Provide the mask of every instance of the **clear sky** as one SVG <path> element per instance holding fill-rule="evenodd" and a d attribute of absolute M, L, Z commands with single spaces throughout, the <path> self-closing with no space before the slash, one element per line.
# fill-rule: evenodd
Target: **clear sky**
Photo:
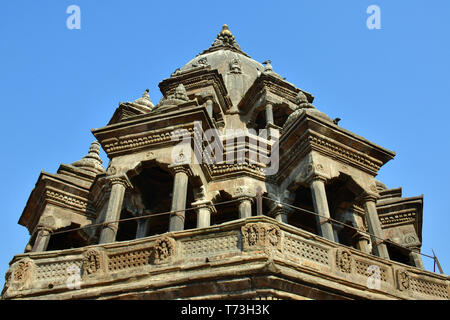
<path fill-rule="evenodd" d="M 314 94 L 316 107 L 334 118 L 341 117 L 341 126 L 397 153 L 396 158 L 381 169 L 378 178 L 390 188 L 402 186 L 404 196 L 424 195 L 423 252 L 430 255 L 433 247 L 446 273 L 450 273 L 450 256 L 448 238 L 450 231 L 449 184 L 450 70 L 450 1 L 375 0 L 255 1 L 170 1 L 6 0 L 0 3 L 0 92 L 3 123 L 0 127 L 2 142 L 0 198 L 2 203 L 0 231 L 0 275 L 4 274 L 13 255 L 22 252 L 28 240 L 28 231 L 17 223 L 41 170 L 55 173 L 60 163 L 71 163 L 85 156 L 94 138 L 89 129 L 105 126 L 120 101 L 131 101 L 139 97 L 147 87 L 155 105 L 161 97 L 157 84 L 199 53 L 210 46 L 223 24 L 227 23 L 243 50 L 258 62 L 271 59 L 274 70 L 296 86 Z M 73 3 L 81 8 L 81 29 L 68 29 L 66 8 Z M 370 5 L 378 5 L 381 11 L 381 29 L 368 30 L 366 22 L 370 15 L 365 12 Z M 424 257 L 425 268 L 432 271 L 433 261 Z M 103 152 L 105 168 L 109 162 Z"/>

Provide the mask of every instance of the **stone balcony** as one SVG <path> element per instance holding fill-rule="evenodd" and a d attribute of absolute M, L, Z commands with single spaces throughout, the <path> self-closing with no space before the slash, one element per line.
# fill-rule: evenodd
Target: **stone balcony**
<path fill-rule="evenodd" d="M 255 216 L 205 228 L 180 231 L 134 240 L 56 251 L 29 253 L 16 255 L 11 262 L 3 292 L 3 299 L 234 299 L 444 299 L 449 299 L 449 277 L 426 271 L 374 256 L 336 243 L 265 216 Z M 79 288 L 75 287 L 79 279 Z"/>

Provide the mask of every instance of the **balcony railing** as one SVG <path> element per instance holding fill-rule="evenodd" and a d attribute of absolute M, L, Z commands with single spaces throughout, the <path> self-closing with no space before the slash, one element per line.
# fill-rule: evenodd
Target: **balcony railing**
<path fill-rule="evenodd" d="M 377 257 L 336 243 L 265 216 L 255 216 L 205 228 L 180 231 L 139 239 L 65 250 L 20 254 L 15 256 L 11 262 L 3 292 L 3 299 L 75 299 L 125 296 L 131 292 L 154 292 L 178 284 L 188 285 L 198 281 L 211 281 L 236 276 L 265 273 L 313 284 L 325 291 L 340 292 L 344 297 L 378 299 L 449 299 L 449 277 Z"/>

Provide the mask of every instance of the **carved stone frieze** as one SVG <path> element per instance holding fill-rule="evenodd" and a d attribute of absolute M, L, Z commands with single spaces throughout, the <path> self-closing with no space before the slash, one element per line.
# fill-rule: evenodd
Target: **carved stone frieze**
<path fill-rule="evenodd" d="M 25 282 L 31 278 L 33 272 L 34 266 L 33 262 L 31 260 L 27 259 L 22 259 L 24 260 L 21 260 L 15 265 L 13 274 L 12 279 L 15 282 L 20 284 L 24 284 Z"/>
<path fill-rule="evenodd" d="M 83 270 L 83 275 L 90 276 L 98 273 L 103 271 L 105 269 L 105 265 L 103 255 L 101 252 L 95 249 L 90 249 L 84 253 L 84 257 L 82 266 Z"/>
<path fill-rule="evenodd" d="M 341 272 L 347 273 L 351 273 L 352 271 L 353 259 L 352 255 L 349 251 L 341 249 L 336 250 L 336 264 L 338 268 Z"/>
<path fill-rule="evenodd" d="M 243 243 L 242 241 L 244 251 L 260 250 L 269 251 L 276 250 L 281 252 L 281 232 L 278 226 L 270 224 L 262 223 L 251 223 L 247 224 L 241 228 Z"/>
<path fill-rule="evenodd" d="M 175 241 L 172 239 L 167 237 L 163 237 L 161 238 L 156 240 L 154 245 L 151 259 L 152 263 L 157 264 L 161 264 L 169 262 L 171 258 L 175 255 Z"/>
<path fill-rule="evenodd" d="M 405 291 L 409 289 L 410 287 L 410 277 L 407 271 L 402 269 L 398 269 L 400 270 L 397 270 L 396 274 L 398 289 L 401 291 Z"/>

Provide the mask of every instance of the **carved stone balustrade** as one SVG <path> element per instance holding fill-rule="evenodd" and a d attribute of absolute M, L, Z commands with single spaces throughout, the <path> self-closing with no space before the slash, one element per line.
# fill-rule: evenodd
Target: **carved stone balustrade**
<path fill-rule="evenodd" d="M 129 241 L 100 244 L 82 248 L 43 252 L 33 252 L 16 255 L 11 262 L 3 295 L 3 299 L 94 299 L 99 298 L 144 299 L 172 299 L 187 296 L 205 299 L 237 298 L 244 299 L 263 296 L 280 299 L 324 298 L 345 299 L 369 298 L 374 299 L 449 299 L 450 278 L 371 255 L 336 243 L 265 216 L 254 216 L 204 228 L 178 231 Z M 314 282 L 314 288 L 303 285 Z"/>

